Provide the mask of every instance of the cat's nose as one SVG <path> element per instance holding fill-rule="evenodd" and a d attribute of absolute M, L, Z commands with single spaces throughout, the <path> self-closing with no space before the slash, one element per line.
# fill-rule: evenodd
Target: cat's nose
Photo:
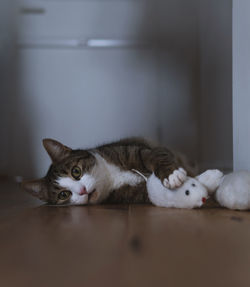
<path fill-rule="evenodd" d="M 83 195 L 87 194 L 87 190 L 85 186 L 82 186 L 80 191 L 79 195 Z"/>

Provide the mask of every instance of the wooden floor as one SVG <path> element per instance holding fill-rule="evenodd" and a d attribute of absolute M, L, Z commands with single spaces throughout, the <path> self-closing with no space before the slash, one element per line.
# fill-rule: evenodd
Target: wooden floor
<path fill-rule="evenodd" d="M 60 286 L 99 286 L 156 286 L 250 286 L 250 212 L 238 212 L 222 209 L 179 210 L 159 208 L 148 205 L 101 206 L 55 207 L 44 206 L 19 190 L 15 184 L 1 183 L 0 189 L 0 286 L 6 287 L 13 286 L 55 287 Z"/>

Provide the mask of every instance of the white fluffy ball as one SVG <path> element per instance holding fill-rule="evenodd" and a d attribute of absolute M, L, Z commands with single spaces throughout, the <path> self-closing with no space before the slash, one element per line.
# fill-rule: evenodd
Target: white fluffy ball
<path fill-rule="evenodd" d="M 243 210 L 250 209 L 250 171 L 238 171 L 224 176 L 221 183 L 216 192 L 216 199 L 219 203 L 221 205 L 228 208 L 232 209 Z"/>

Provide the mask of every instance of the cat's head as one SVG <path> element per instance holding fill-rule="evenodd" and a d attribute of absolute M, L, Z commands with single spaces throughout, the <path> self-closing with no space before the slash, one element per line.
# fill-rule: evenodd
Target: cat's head
<path fill-rule="evenodd" d="M 86 204 L 89 200 L 90 194 L 94 192 L 96 187 L 96 180 L 93 174 L 93 170 L 96 164 L 96 159 L 89 151 L 83 150 L 73 150 L 66 146 L 52 139 L 44 139 L 43 144 L 51 159 L 52 163 L 45 177 L 35 180 L 22 182 L 22 187 L 34 196 L 46 202 L 53 204 Z"/>

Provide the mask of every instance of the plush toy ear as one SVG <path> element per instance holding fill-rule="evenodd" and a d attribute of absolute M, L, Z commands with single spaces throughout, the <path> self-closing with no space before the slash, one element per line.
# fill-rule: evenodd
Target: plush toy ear
<path fill-rule="evenodd" d="M 203 173 L 196 177 L 196 179 L 206 187 L 210 193 L 214 192 L 219 187 L 221 180 L 223 176 L 223 174 L 221 171 L 217 170 L 207 170 L 207 171 Z"/>
<path fill-rule="evenodd" d="M 46 201 L 47 199 L 47 189 L 46 184 L 44 179 L 43 178 L 41 179 L 26 181 L 22 182 L 20 187 L 32 195 L 42 200 Z"/>
<path fill-rule="evenodd" d="M 55 140 L 51 139 L 44 139 L 43 141 L 43 145 L 46 150 L 48 153 L 53 163 L 55 163 L 59 162 L 69 155 L 71 151 L 72 150 L 68 147 Z"/>

